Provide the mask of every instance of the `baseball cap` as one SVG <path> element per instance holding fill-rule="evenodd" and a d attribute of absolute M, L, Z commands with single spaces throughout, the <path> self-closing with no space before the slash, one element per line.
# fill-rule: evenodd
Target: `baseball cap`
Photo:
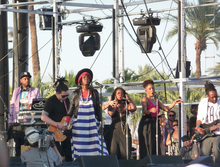
<path fill-rule="evenodd" d="M 20 77 L 20 79 L 26 76 L 30 78 L 31 78 L 31 76 L 29 72 L 21 72 Z"/>

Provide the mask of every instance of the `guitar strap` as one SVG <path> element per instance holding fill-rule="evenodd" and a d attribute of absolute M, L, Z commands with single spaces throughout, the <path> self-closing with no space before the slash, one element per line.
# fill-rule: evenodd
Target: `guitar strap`
<path fill-rule="evenodd" d="M 64 104 L 66 111 L 67 112 L 68 112 L 66 102 L 64 99 Z"/>

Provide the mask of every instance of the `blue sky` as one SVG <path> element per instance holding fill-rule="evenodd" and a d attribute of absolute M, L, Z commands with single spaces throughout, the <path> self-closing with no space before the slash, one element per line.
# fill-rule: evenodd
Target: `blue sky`
<path fill-rule="evenodd" d="M 95 53 L 93 57 L 84 57 L 79 48 L 78 38 L 80 34 L 76 32 L 76 24 L 63 26 L 62 35 L 62 47 L 60 57 L 61 57 L 60 72 L 60 76 L 64 75 L 65 71 L 69 71 L 73 70 L 75 74 L 82 68 L 90 68 L 97 56 L 100 50 Z M 138 66 L 143 66 L 150 63 L 146 55 L 142 53 L 139 47 L 135 44 L 126 31 L 124 31 L 124 53 L 125 57 L 124 63 L 125 68 L 129 68 L 138 73 Z M 108 78 L 112 78 L 112 35 L 103 49 L 92 68 L 94 75 L 94 79 L 100 82 Z M 165 30 L 166 21 L 162 20 L 160 25 L 156 26 L 157 30 L 157 35 L 162 45 L 163 50 L 166 56 L 173 47 L 177 40 L 177 36 L 174 37 L 167 42 L 165 39 L 168 31 L 172 28 L 173 24 L 169 21 Z M 49 81 L 49 74 L 52 75 L 52 59 L 51 57 L 47 68 L 46 67 L 52 48 L 52 41 L 39 52 L 41 70 L 41 74 L 43 74 L 46 68 L 45 77 L 44 75 L 43 81 Z M 215 63 L 219 61 L 219 57 L 215 57 L 214 59 L 205 59 L 205 56 L 213 56 L 219 53 L 211 44 L 207 47 L 207 51 L 202 53 L 202 75 L 206 75 L 205 70 L 215 65 Z M 103 17 L 112 14 L 110 9 L 106 9 L 101 11 L 96 11 L 79 14 L 70 14 L 65 21 L 71 21 L 82 20 L 84 15 L 96 17 Z M 194 43 L 196 42 L 195 38 L 191 36 L 187 36 L 186 47 L 188 60 L 191 61 L 193 71 L 195 71 L 195 54 Z M 99 33 L 101 38 L 101 49 L 105 42 L 112 30 L 112 20 L 109 19 L 99 21 L 103 24 L 103 30 Z M 39 49 L 47 43 L 52 37 L 52 31 L 42 31 L 37 28 L 38 40 L 38 47 Z M 154 11 L 156 10 L 169 9 L 171 5 L 171 1 L 166 1 L 164 2 L 160 2 L 148 4 L 148 8 Z M 167 58 L 171 68 L 175 68 L 178 56 L 178 45 L 175 45 L 175 47 Z M 127 11 L 131 13 L 137 13 L 142 9 L 146 11 L 145 5 L 127 7 Z M 148 53 L 149 56 L 155 65 L 159 64 L 161 60 L 159 54 L 153 53 Z M 88 1 L 83 1 L 84 3 L 113 4 L 115 1 L 103 0 L 92 0 Z M 126 16 L 124 18 L 124 23 L 127 28 L 135 40 L 136 38 L 133 32 Z M 170 74 L 170 72 L 164 64 L 157 67 L 159 71 L 165 70 L 166 74 Z M 11 11 L 8 15 L 8 26 L 12 27 L 13 25 L 12 15 Z M 29 70 L 32 74 L 32 58 L 29 61 Z M 153 46 L 153 50 L 158 50 L 159 46 L 157 41 Z M 140 17 L 139 15 L 129 17 L 131 20 Z M 169 12 L 159 13 L 158 16 L 161 17 Z M 29 56 L 31 56 L 31 43 L 29 46 Z M 36 17 L 36 22 L 38 28 L 39 26 L 38 17 Z M 75 0 L 74 3 L 83 3 L 79 0 Z M 177 15 L 177 11 L 172 11 L 171 14 Z M 35 6 L 35 10 L 44 6 Z M 12 60 L 10 60 L 10 69 L 12 69 Z M 172 8 L 177 7 L 173 2 Z M 165 35 L 162 41 L 161 41 L 163 34 Z M 51 5 L 45 5 L 44 7 L 48 7 Z M 12 47 L 11 43 L 8 48 Z M 129 0 L 125 0 L 125 2 L 129 2 Z M 135 30 L 139 27 L 135 26 Z M 68 7 L 68 9 L 74 9 L 69 7 Z"/>

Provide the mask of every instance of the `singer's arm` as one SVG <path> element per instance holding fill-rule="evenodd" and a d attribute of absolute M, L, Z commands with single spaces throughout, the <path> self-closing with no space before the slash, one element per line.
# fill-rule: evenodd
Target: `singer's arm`
<path fill-rule="evenodd" d="M 133 112 L 137 110 L 136 106 L 132 100 L 132 98 L 131 100 L 128 94 L 124 95 L 126 96 L 128 103 L 129 103 L 127 107 L 128 109 L 128 111 Z"/>
<path fill-rule="evenodd" d="M 167 112 L 171 110 L 175 105 L 182 102 L 182 99 L 176 99 L 176 100 L 172 102 L 173 103 L 168 106 L 164 106 L 160 101 L 159 104 L 160 109 L 161 109 Z"/>

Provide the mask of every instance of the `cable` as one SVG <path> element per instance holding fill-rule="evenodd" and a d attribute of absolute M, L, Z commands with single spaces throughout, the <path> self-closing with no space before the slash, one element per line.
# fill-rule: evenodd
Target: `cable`
<path fill-rule="evenodd" d="M 1 61 L 5 58 L 12 52 L 13 52 L 15 48 L 19 46 L 28 36 L 24 36 L 26 37 L 21 41 L 20 42 L 17 46 L 13 47 L 13 49 L 3 57 L 0 61 Z"/>
<path fill-rule="evenodd" d="M 175 75 L 174 75 L 170 66 L 167 60 L 163 50 L 161 46 L 161 44 L 158 38 L 157 34 L 156 33 L 156 37 L 159 44 L 161 50 L 167 63 L 168 67 L 169 67 L 172 74 L 175 79 Z M 151 24 L 152 26 L 153 24 L 151 18 L 149 14 L 150 13 L 147 6 L 146 1 L 144 0 L 144 2 L 146 9 L 148 13 Z"/>
<path fill-rule="evenodd" d="M 113 30 L 109 35 L 107 39 L 101 49 L 93 63 L 90 68 L 91 70 L 93 66 L 99 56 L 103 49 L 109 39 L 113 32 Z"/>
<path fill-rule="evenodd" d="M 27 63 L 28 60 L 33 57 L 33 55 L 34 55 L 46 46 L 52 39 L 52 38 L 43 46 L 35 53 L 30 57 L 25 61 L 23 62 L 17 67 L 15 69 L 19 68 L 19 67 L 25 63 Z M 0 79 L 6 76 L 10 73 L 14 71 L 12 70 L 6 74 L 2 76 L 0 76 Z"/>
<path fill-rule="evenodd" d="M 165 27 L 161 40 L 161 45 L 165 34 L 165 33 L 167 26 L 170 14 L 171 11 L 169 10 L 168 18 L 167 18 Z M 172 6 L 173 0 L 171 2 L 170 9 Z"/>
<path fill-rule="evenodd" d="M 43 74 L 40 80 L 40 82 L 41 82 L 45 74 L 47 68 L 49 64 L 50 59 L 52 55 L 52 50 L 54 49 L 51 49 L 51 51 L 47 64 Z"/>
<path fill-rule="evenodd" d="M 153 66 L 157 72 L 161 77 L 164 81 L 164 78 L 157 69 L 155 65 L 154 65 L 152 61 L 146 52 L 146 51 L 141 43 L 139 38 L 138 37 L 136 32 L 135 31 L 130 19 L 124 5 L 123 0 L 121 0 L 121 3 L 125 12 L 129 22 L 132 28 L 132 29 L 134 32 L 137 38 L 139 43 L 140 43 L 141 48 L 144 50 L 146 55 Z"/>

